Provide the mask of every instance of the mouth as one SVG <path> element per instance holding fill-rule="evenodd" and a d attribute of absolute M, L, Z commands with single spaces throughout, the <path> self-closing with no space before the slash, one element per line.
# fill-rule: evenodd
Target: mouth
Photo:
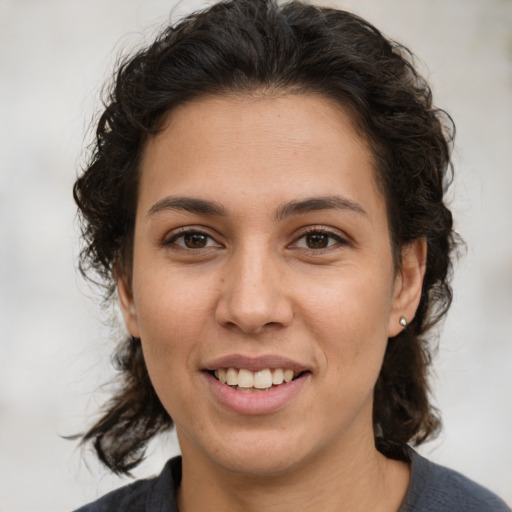
<path fill-rule="evenodd" d="M 285 356 L 269 354 L 256 356 L 240 354 L 229 354 L 207 362 L 203 368 L 207 386 L 216 402 L 224 408 L 239 414 L 248 415 L 264 415 L 278 412 L 294 402 L 297 396 L 307 389 L 314 371 L 310 366 Z"/>
<path fill-rule="evenodd" d="M 297 396 L 307 389 L 313 373 L 312 368 L 289 358 L 271 354 L 254 357 L 238 354 L 231 354 L 208 362 L 203 369 L 206 380 L 207 387 L 215 401 L 225 409 L 244 415 L 263 415 L 276 413 L 294 402 Z"/>
<path fill-rule="evenodd" d="M 265 392 L 293 381 L 303 375 L 306 371 L 298 371 L 287 368 L 267 368 L 255 371 L 244 368 L 227 367 L 208 371 L 216 380 L 236 390 L 248 393 L 259 392 Z"/>

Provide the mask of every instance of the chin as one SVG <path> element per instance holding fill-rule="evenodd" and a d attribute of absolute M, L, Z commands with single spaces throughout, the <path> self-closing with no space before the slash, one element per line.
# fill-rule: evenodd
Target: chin
<path fill-rule="evenodd" d="M 216 466 L 232 473 L 263 478 L 288 473 L 299 467 L 308 458 L 307 454 L 315 450 L 313 446 L 309 446 L 300 434 L 295 435 L 287 429 L 274 430 L 258 432 L 250 431 L 234 433 L 215 439 L 211 438 L 195 444 L 194 448 L 189 444 L 188 439 L 182 439 L 179 435 L 183 456 L 200 456 L 208 458 Z"/>
<path fill-rule="evenodd" d="M 311 461 L 322 452 L 322 447 L 317 445 L 312 438 L 312 432 L 305 433 L 295 432 L 285 428 L 276 434 L 264 433 L 259 437 L 255 436 L 243 443 L 238 443 L 225 460 L 225 467 L 237 472 L 255 476 L 268 477 L 288 474 L 308 465 Z"/>
<path fill-rule="evenodd" d="M 264 448 L 259 447 L 255 449 L 246 450 L 242 453 L 230 454 L 225 453 L 223 457 L 216 457 L 215 462 L 226 470 L 237 474 L 263 478 L 286 474 L 292 472 L 296 469 L 301 466 L 302 459 L 299 454 L 290 450 L 277 449 L 274 447 L 269 446 Z"/>

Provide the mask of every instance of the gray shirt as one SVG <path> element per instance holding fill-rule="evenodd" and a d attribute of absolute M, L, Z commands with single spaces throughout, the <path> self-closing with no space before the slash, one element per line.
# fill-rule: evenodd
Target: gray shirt
<path fill-rule="evenodd" d="M 510 508 L 499 498 L 488 490 L 456 472 L 428 461 L 410 448 L 411 470 L 411 481 L 404 501 L 398 512 L 511 512 Z M 179 512 L 176 503 L 176 492 L 181 480 L 181 457 L 176 457 L 168 461 L 160 475 L 152 479 L 140 480 L 112 492 L 92 503 L 80 508 L 75 512 Z"/>

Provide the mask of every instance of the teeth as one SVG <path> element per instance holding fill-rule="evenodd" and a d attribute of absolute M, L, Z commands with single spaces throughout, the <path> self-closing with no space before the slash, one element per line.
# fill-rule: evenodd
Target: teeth
<path fill-rule="evenodd" d="M 274 369 L 265 369 L 254 372 L 246 369 L 239 369 L 231 368 L 225 369 L 221 368 L 214 371 L 216 378 L 221 382 L 234 387 L 242 388 L 242 390 L 251 388 L 256 389 L 268 389 L 275 385 L 291 382 L 297 374 L 293 370 L 287 369 L 285 370 L 280 368 Z"/>
<path fill-rule="evenodd" d="M 253 373 L 251 371 L 244 369 L 240 369 L 238 375 L 238 386 L 244 388 L 249 388 L 253 387 L 254 379 Z"/>
<path fill-rule="evenodd" d="M 265 369 L 254 373 L 253 383 L 253 387 L 259 389 L 266 389 L 271 387 L 273 382 L 272 375 L 271 371 L 269 369 Z"/>
<path fill-rule="evenodd" d="M 284 373 L 284 382 L 286 382 L 287 383 L 292 381 L 293 380 L 294 372 L 291 370 L 285 370 Z"/>
<path fill-rule="evenodd" d="M 275 369 L 272 376 L 272 384 L 277 385 L 282 384 L 284 381 L 284 373 L 282 369 Z"/>
<path fill-rule="evenodd" d="M 238 372 L 234 368 L 230 368 L 227 370 L 226 377 L 226 383 L 229 385 L 234 386 L 238 385 Z"/>

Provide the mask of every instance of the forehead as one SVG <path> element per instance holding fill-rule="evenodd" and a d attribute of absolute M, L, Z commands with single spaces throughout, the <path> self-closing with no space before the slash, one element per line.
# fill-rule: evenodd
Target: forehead
<path fill-rule="evenodd" d="M 207 135 L 212 142 L 220 142 L 245 143 L 249 142 L 253 144 L 273 142 L 272 146 L 281 141 L 300 143 L 304 150 L 313 149 L 313 145 L 317 144 L 322 136 L 328 143 L 328 132 L 335 137 L 342 132 L 345 139 L 350 139 L 364 145 L 368 149 L 364 135 L 357 126 L 349 110 L 337 102 L 319 94 L 268 93 L 255 91 L 251 93 L 232 93 L 224 95 L 207 95 L 180 105 L 167 114 L 160 133 L 176 129 L 174 136 L 179 131 L 184 138 L 188 138 L 191 130 L 195 132 L 195 136 Z M 270 140 L 280 129 L 279 138 Z M 149 140 L 157 141 L 158 135 Z"/>
<path fill-rule="evenodd" d="M 365 140 L 359 135 L 348 112 L 335 102 L 318 95 L 295 94 L 271 96 L 253 94 L 203 97 L 180 106 L 168 115 L 161 131 L 147 141 L 142 157 L 139 205 L 147 209 L 163 195 L 183 194 L 201 195 L 214 200 L 235 199 L 230 195 L 234 192 L 247 198 L 251 193 L 260 194 L 260 204 L 286 191 L 289 196 L 331 195 L 334 189 L 356 201 L 381 200 L 374 176 L 373 156 Z"/>

